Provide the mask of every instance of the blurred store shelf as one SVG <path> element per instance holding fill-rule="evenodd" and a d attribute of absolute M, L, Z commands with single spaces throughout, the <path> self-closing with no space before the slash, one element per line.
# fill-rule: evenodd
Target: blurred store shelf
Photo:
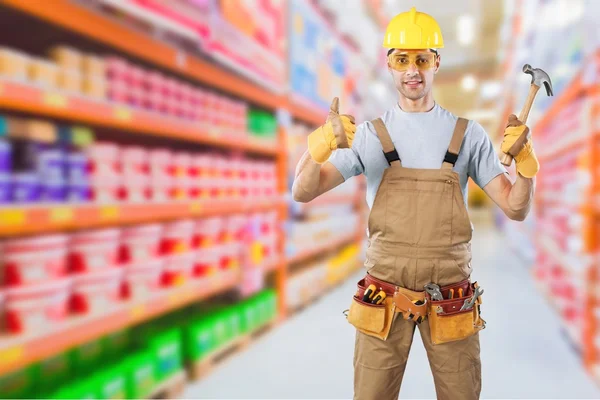
<path fill-rule="evenodd" d="M 152 295 L 150 299 L 142 301 L 126 302 L 110 312 L 97 316 L 74 317 L 55 327 L 45 327 L 44 330 L 25 335 L 7 336 L 0 336 L 0 374 L 4 374 L 15 370 L 37 361 L 60 353 L 73 347 L 96 339 L 108 333 L 116 331 L 153 318 L 196 301 L 207 299 L 212 296 L 234 288 L 239 282 L 239 271 L 232 271 L 209 278 L 199 279 L 181 286 L 162 290 Z"/>
<path fill-rule="evenodd" d="M 261 155 L 274 156 L 279 150 L 276 143 L 261 140 L 250 136 L 228 135 L 208 127 L 200 128 L 197 122 L 187 121 L 166 117 L 156 113 L 120 104 L 99 101 L 81 96 L 64 94 L 56 90 L 46 90 L 20 83 L 7 81 L 0 81 L 0 107 L 13 112 L 26 112 L 47 117 L 62 118 L 73 122 L 90 124 L 138 134 L 146 134 L 214 146 L 220 148 L 235 150 L 241 150 Z"/>
<path fill-rule="evenodd" d="M 205 61 L 113 21 L 106 17 L 89 9 L 68 0 L 57 0 L 53 2 L 53 7 L 40 7 L 34 2 L 25 2 L 10 0 L 5 0 L 4 4 L 12 8 L 49 22 L 68 30 L 109 46 L 178 74 L 183 74 L 189 78 L 261 106 L 267 107 L 273 110 L 278 109 L 287 109 L 292 116 L 311 124 L 321 124 L 326 114 L 326 110 L 317 110 L 296 103 L 292 104 L 287 97 L 275 94 L 252 83 L 218 66 Z"/>
<path fill-rule="evenodd" d="M 62 230 L 84 229 L 107 226 L 116 226 L 196 217 L 225 216 L 240 213 L 249 213 L 272 210 L 283 210 L 286 204 L 282 201 L 181 201 L 175 202 L 108 205 L 98 205 L 94 204 L 82 205 L 30 206 L 8 207 L 0 209 L 0 237 L 6 237 L 18 235 L 45 233 Z"/>

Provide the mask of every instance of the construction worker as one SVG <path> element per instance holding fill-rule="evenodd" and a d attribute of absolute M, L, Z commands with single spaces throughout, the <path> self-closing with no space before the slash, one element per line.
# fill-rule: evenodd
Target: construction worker
<path fill-rule="evenodd" d="M 435 102 L 432 93 L 434 78 L 440 67 L 441 57 L 438 51 L 444 45 L 441 30 L 434 18 L 413 8 L 394 17 L 386 29 L 383 45 L 389 49 L 387 66 L 399 95 L 399 100 L 378 119 L 355 125 L 354 117 L 339 114 L 338 98 L 334 99 L 326 122 L 308 136 L 308 148 L 297 165 L 292 191 L 296 202 L 309 202 L 354 176 L 365 174 L 367 184 L 366 200 L 370 210 L 367 232 L 369 244 L 365 264 L 368 275 L 413 291 L 421 291 L 430 281 L 443 287 L 471 277 L 471 241 L 473 229 L 466 208 L 467 181 L 470 176 L 511 220 L 523 221 L 528 214 L 534 192 L 535 176 L 539 169 L 528 128 L 512 114 L 505 130 L 501 150 L 515 155 L 517 178 L 512 182 L 484 129 L 476 122 L 459 118 Z M 429 318 L 420 323 L 395 315 L 389 336 L 384 340 L 357 331 L 354 358 L 354 399 L 397 399 L 415 330 L 417 326 L 428 355 L 438 399 L 479 399 L 481 387 L 481 370 L 479 332 L 464 339 L 436 345 L 431 342 Z"/>

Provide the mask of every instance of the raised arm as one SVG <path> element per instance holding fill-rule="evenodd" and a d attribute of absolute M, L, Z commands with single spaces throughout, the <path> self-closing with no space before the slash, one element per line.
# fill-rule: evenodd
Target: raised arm
<path fill-rule="evenodd" d="M 300 159 L 296 168 L 292 191 L 294 200 L 300 202 L 308 202 L 339 185 L 344 182 L 344 177 L 333 164 L 327 161 L 335 149 L 347 149 L 351 147 L 356 129 L 353 116 L 339 114 L 339 99 L 334 97 L 326 123 L 310 134 L 308 138 L 308 149 Z"/>

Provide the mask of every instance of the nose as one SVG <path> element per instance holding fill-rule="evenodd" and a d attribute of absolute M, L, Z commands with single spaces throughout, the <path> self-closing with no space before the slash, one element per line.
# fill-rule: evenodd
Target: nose
<path fill-rule="evenodd" d="M 418 69 L 415 63 L 413 62 L 411 62 L 408 67 L 407 72 L 407 73 L 412 74 L 414 74 L 418 72 Z"/>

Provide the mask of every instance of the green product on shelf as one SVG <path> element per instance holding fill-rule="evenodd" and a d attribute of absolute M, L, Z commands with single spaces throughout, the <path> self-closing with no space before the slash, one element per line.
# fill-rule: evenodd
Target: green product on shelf
<path fill-rule="evenodd" d="M 104 352 L 107 358 L 111 360 L 116 360 L 121 357 L 128 350 L 131 340 L 130 330 L 125 329 L 115 332 L 111 333 L 105 336 L 102 340 L 103 342 Z"/>
<path fill-rule="evenodd" d="M 0 377 L 0 398 L 4 399 L 25 398 L 31 397 L 35 391 L 39 374 L 39 367 L 37 364 L 8 374 Z"/>
<path fill-rule="evenodd" d="M 39 362 L 39 380 L 38 387 L 40 391 L 50 391 L 55 389 L 67 381 L 71 373 L 71 358 L 68 353 L 64 353 Z"/>
<path fill-rule="evenodd" d="M 133 399 L 147 398 L 157 383 L 155 365 L 152 354 L 149 350 L 145 350 L 136 353 L 126 358 L 125 362 L 127 374 L 127 390 L 128 398 Z"/>
<path fill-rule="evenodd" d="M 127 371 L 125 366 L 122 362 L 118 364 L 113 365 L 99 373 L 97 375 L 99 389 L 99 393 L 102 399 L 127 399 Z"/>
<path fill-rule="evenodd" d="M 215 348 L 218 348 L 225 345 L 229 340 L 228 328 L 227 324 L 227 320 L 222 312 L 213 317 L 211 320 L 213 340 L 213 344 Z"/>
<path fill-rule="evenodd" d="M 266 298 L 265 300 L 267 305 L 267 309 L 268 321 L 273 320 L 277 315 L 278 307 L 277 300 L 278 300 L 277 296 L 276 291 L 271 289 L 266 292 Z"/>
<path fill-rule="evenodd" d="M 185 359 L 191 361 L 198 361 L 215 348 L 214 334 L 213 329 L 214 318 L 209 317 L 190 323 L 184 332 L 184 339 Z"/>
<path fill-rule="evenodd" d="M 82 345 L 72 350 L 71 354 L 73 371 L 77 374 L 84 375 L 90 372 L 100 364 L 104 355 L 104 343 L 102 339 L 98 339 Z"/>
<path fill-rule="evenodd" d="M 230 310 L 228 310 L 228 317 L 229 331 L 230 339 L 234 339 L 238 337 L 242 334 L 242 324 L 241 319 L 242 315 L 239 305 L 234 305 L 236 306 L 232 306 Z"/>
<path fill-rule="evenodd" d="M 81 380 L 77 380 L 63 385 L 60 389 L 53 393 L 49 398 L 52 399 L 70 399 L 93 400 L 97 400 L 102 399 L 99 390 L 99 380 L 97 375 L 92 375 Z"/>
<path fill-rule="evenodd" d="M 254 318 L 254 314 L 252 310 L 251 303 L 247 301 L 240 304 L 240 308 L 241 328 L 242 333 L 247 333 L 253 329 Z"/>
<path fill-rule="evenodd" d="M 277 121 L 274 115 L 266 112 L 255 110 L 250 110 L 248 117 L 248 127 L 250 132 L 253 136 L 257 136 L 262 138 L 267 137 L 271 137 L 276 134 L 277 126 Z"/>
<path fill-rule="evenodd" d="M 151 348 L 155 362 L 157 377 L 158 381 L 161 381 L 167 378 L 174 373 L 180 370 L 183 364 L 182 357 L 183 357 L 181 335 L 181 329 L 172 329 L 159 334 L 149 340 L 149 347 Z"/>

